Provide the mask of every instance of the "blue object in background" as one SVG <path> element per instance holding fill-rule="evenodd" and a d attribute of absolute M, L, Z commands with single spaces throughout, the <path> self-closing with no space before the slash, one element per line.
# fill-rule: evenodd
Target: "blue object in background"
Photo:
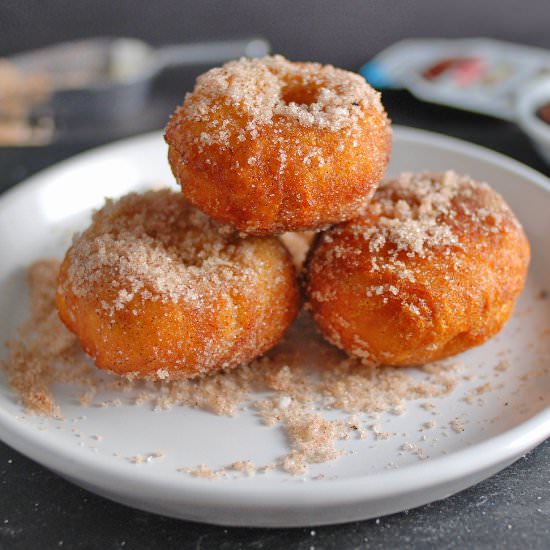
<path fill-rule="evenodd" d="M 394 84 L 379 64 L 375 61 L 372 61 L 365 64 L 359 69 L 359 73 L 367 80 L 369 84 L 378 89 L 393 88 Z"/>

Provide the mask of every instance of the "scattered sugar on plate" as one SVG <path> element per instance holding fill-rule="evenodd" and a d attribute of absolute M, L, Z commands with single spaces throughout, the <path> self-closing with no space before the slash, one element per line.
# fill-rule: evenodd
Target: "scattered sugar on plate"
<path fill-rule="evenodd" d="M 424 412 L 420 415 L 418 429 L 423 433 L 436 427 L 436 422 L 425 418 L 426 413 L 439 415 L 433 399 L 449 396 L 464 380 L 464 365 L 453 361 L 431 364 L 419 369 L 377 367 L 360 364 L 321 340 L 306 314 L 302 314 L 283 342 L 263 357 L 248 365 L 191 380 L 141 380 L 133 376 L 120 377 L 97 370 L 82 351 L 77 340 L 58 319 L 55 304 L 55 283 L 59 264 L 58 260 L 39 260 L 28 268 L 31 316 L 7 345 L 8 357 L 0 362 L 26 413 L 62 419 L 62 411 L 52 392 L 53 384 L 63 384 L 75 389 L 77 402 L 83 407 L 149 406 L 153 410 L 165 410 L 175 407 L 192 407 L 227 416 L 236 415 L 245 405 L 265 426 L 278 426 L 286 436 L 289 451 L 268 464 L 256 464 L 245 458 L 237 459 L 221 468 L 204 464 L 180 467 L 179 471 L 195 477 L 210 479 L 228 478 L 231 472 L 249 477 L 268 473 L 276 469 L 300 476 L 308 473 L 313 465 L 330 462 L 347 455 L 347 440 L 366 440 L 365 445 L 382 444 L 392 436 L 380 414 L 409 415 L 408 401 L 419 400 L 418 405 Z M 113 453 L 135 465 L 151 463 L 166 456 L 163 450 L 124 457 L 118 453 Z M 469 395 L 479 397 L 496 390 L 496 385 L 483 381 L 471 387 Z M 401 453 L 410 453 L 423 460 L 429 456 L 416 443 L 408 442 L 401 446 Z M 437 432 L 447 438 L 446 427 L 457 433 L 465 432 L 465 420 L 456 418 Z M 510 368 L 509 355 L 501 355 L 493 369 L 496 375 Z M 548 371 L 541 366 L 540 373 L 527 373 L 524 383 Z M 347 419 L 332 419 L 333 411 L 348 413 Z M 120 397 L 105 399 L 104 392 L 117 392 Z M 96 433 L 88 436 L 99 443 L 104 437 Z M 312 475 L 311 480 L 329 479 L 323 474 Z M 82 440 L 83 431 L 73 428 L 76 438 Z M 411 434 L 398 434 L 405 439 Z M 318 365 L 312 365 L 312 355 Z"/>

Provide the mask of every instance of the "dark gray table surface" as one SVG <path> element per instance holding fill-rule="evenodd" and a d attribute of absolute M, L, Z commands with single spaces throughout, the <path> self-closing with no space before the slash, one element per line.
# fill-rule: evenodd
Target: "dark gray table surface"
<path fill-rule="evenodd" d="M 499 474 L 453 497 L 410 511 L 383 518 L 344 525 L 296 529 L 241 529 L 210 526 L 159 517 L 115 504 L 72 485 L 0 443 L 0 549 L 68 548 L 183 549 L 277 549 L 285 547 L 302 549 L 393 548 L 550 548 L 550 440 Z M 486 35 L 550 47 L 548 27 L 550 7 L 544 0 L 521 3 L 510 0 L 495 2 L 467 0 L 452 4 L 433 0 L 418 2 L 399 0 L 388 2 L 351 1 L 263 2 L 203 2 L 175 1 L 152 2 L 121 0 L 114 2 L 82 0 L 78 2 L 29 0 L 22 2 L 3 0 L 0 4 L 0 55 L 65 39 L 98 35 L 138 36 L 156 44 L 162 43 L 261 34 L 269 38 L 275 50 L 295 59 L 314 59 L 354 69 L 387 44 L 408 36 L 460 36 Z M 91 147 L 124 136 L 161 127 L 172 109 L 192 83 L 194 71 L 171 71 L 157 80 L 148 109 L 133 121 L 85 129 L 73 139 L 41 148 L 0 149 L 0 192 L 41 169 Z M 550 169 L 544 165 L 520 130 L 510 123 L 418 102 L 405 92 L 386 92 L 383 100 L 394 122 L 441 132 L 498 150 L 550 175 Z"/>

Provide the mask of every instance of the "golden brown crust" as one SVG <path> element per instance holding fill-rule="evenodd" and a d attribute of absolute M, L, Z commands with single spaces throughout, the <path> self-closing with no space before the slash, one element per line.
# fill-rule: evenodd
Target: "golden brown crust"
<path fill-rule="evenodd" d="M 241 60 L 210 71 L 198 79 L 196 88 L 172 116 L 166 130 L 166 140 L 169 145 L 168 157 L 173 172 L 190 202 L 218 221 L 250 234 L 268 234 L 315 229 L 355 217 L 364 209 L 385 172 L 391 147 L 390 124 L 377 93 L 359 76 L 333 67 L 310 63 L 293 63 L 278 56 L 255 60 Z"/>
<path fill-rule="evenodd" d="M 375 195 L 368 214 L 360 219 L 340 225 L 320 235 L 310 251 L 305 274 L 305 287 L 310 308 L 317 324 L 328 340 L 350 353 L 369 362 L 396 365 L 422 364 L 458 353 L 484 342 L 499 331 L 511 314 L 516 299 L 524 286 L 530 254 L 528 241 L 518 221 L 500 196 L 487 186 L 450 172 L 443 174 L 404 175 L 399 179 L 384 184 Z"/>
<path fill-rule="evenodd" d="M 110 202 L 94 215 L 93 223 L 88 230 L 76 238 L 61 267 L 57 295 L 57 305 L 61 319 L 78 337 L 85 351 L 94 358 L 98 367 L 119 373 L 156 378 L 184 378 L 248 362 L 277 343 L 297 314 L 299 299 L 292 262 L 286 249 L 276 238 L 239 238 L 234 235 L 221 235 L 213 223 L 187 203 L 181 194 L 164 190 L 141 195 L 130 194 L 115 202 Z"/>

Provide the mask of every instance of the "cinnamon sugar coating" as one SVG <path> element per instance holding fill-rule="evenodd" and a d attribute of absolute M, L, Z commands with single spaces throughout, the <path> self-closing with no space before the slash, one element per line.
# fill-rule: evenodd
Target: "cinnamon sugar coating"
<path fill-rule="evenodd" d="M 342 224 L 320 235 L 309 255 L 305 277 L 308 305 L 318 326 L 329 341 L 353 355 L 375 364 L 401 365 L 422 364 L 456 354 L 486 341 L 500 330 L 511 314 L 516 299 L 524 286 L 530 255 L 529 244 L 521 226 L 501 196 L 488 186 L 452 172 L 445 173 L 403 174 L 397 179 L 382 184 L 376 193 L 366 215 L 357 220 Z"/>
<path fill-rule="evenodd" d="M 199 77 L 194 89 L 172 116 L 166 129 L 170 166 L 188 200 L 216 220 L 249 234 L 268 234 L 314 229 L 356 217 L 365 207 L 384 174 L 391 146 L 390 123 L 377 94 L 360 75 L 329 66 L 312 63 L 293 63 L 280 56 L 258 59 L 242 59 L 211 70 Z"/>
<path fill-rule="evenodd" d="M 267 427 L 280 427 L 288 445 L 286 453 L 267 463 L 254 465 L 246 455 L 222 468 L 205 465 L 183 465 L 177 470 L 196 476 L 217 479 L 240 472 L 244 475 L 264 474 L 277 468 L 295 475 L 305 475 L 310 465 L 335 460 L 347 453 L 341 444 L 350 439 L 384 440 L 396 435 L 383 431 L 381 424 L 375 422 L 381 413 L 400 415 L 407 413 L 408 401 L 448 396 L 460 384 L 459 363 L 431 364 L 413 372 L 408 369 L 361 367 L 358 361 L 347 357 L 321 339 L 308 315 L 299 316 L 281 343 L 260 358 L 234 369 L 218 371 L 191 379 L 146 380 L 132 376 L 104 376 L 83 354 L 76 337 L 59 321 L 55 301 L 60 261 L 51 259 L 36 261 L 27 269 L 31 315 L 7 344 L 8 355 L 0 361 L 0 370 L 5 371 L 9 385 L 21 402 L 26 414 L 36 414 L 66 420 L 64 404 L 79 402 L 85 412 L 88 407 L 113 408 L 145 405 L 154 412 L 179 407 L 207 410 L 215 414 L 233 416 L 247 407 Z M 139 453 L 123 458 L 133 464 L 145 464 L 167 456 L 160 449 L 155 452 Z M 433 413 L 434 403 L 424 402 L 421 406 Z M 335 409 L 352 416 L 334 418 Z M 97 442 L 103 440 L 103 435 L 95 433 L 89 436 Z M 73 422 L 86 416 L 72 417 L 72 431 L 79 437 Z M 476 395 L 485 390 L 486 384 L 475 391 Z"/>
<path fill-rule="evenodd" d="M 160 379 L 189 377 L 248 362 L 277 343 L 296 315 L 299 301 L 292 262 L 286 249 L 276 238 L 240 238 L 234 235 L 222 235 L 206 216 L 188 204 L 182 194 L 161 190 L 140 195 L 132 193 L 115 202 L 108 200 L 105 206 L 94 214 L 91 226 L 82 234 L 76 236 L 60 269 L 57 293 L 57 304 L 60 318 L 78 337 L 84 350 L 93 357 L 98 367 L 119 373 Z"/>

